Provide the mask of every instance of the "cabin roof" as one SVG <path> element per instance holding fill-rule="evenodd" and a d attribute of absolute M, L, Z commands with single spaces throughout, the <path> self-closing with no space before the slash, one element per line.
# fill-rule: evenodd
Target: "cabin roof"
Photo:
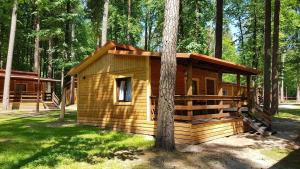
<path fill-rule="evenodd" d="M 103 47 L 98 47 L 92 54 L 87 57 L 80 63 L 71 69 L 68 73 L 68 75 L 74 75 L 80 72 L 97 60 L 102 56 L 107 53 L 115 55 L 120 55 L 148 57 L 155 57 L 160 58 L 162 53 L 157 52 L 153 52 L 145 51 L 139 48 L 134 47 L 130 45 L 121 45 L 111 41 L 106 43 Z M 202 67 L 206 67 L 210 70 L 215 71 L 220 71 L 226 73 L 231 73 L 238 72 L 242 74 L 255 75 L 259 74 L 259 70 L 251 68 L 238 64 L 228 61 L 210 56 L 205 55 L 196 53 L 177 53 L 176 57 L 181 60 L 185 60 L 188 59 L 196 61 L 196 65 Z M 210 68 L 215 67 L 215 70 Z"/>
<path fill-rule="evenodd" d="M 37 79 L 38 81 L 38 74 L 34 72 L 22 71 L 12 70 L 11 73 L 11 79 L 32 80 L 36 81 Z M 61 80 L 58 80 L 50 78 L 40 78 L 41 81 L 50 82 L 58 82 Z M 0 78 L 5 78 L 5 71 L 4 69 L 0 69 Z"/>

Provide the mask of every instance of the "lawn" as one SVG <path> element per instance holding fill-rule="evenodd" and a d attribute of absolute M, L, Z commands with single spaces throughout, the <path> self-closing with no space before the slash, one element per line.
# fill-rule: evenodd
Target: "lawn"
<path fill-rule="evenodd" d="M 284 105 L 280 107 L 282 107 L 278 114 L 276 115 L 274 116 L 278 118 L 283 118 L 287 119 L 300 121 L 300 105 L 298 104 L 293 104 L 289 105 Z"/>
<path fill-rule="evenodd" d="M 30 168 L 104 168 L 123 168 L 127 165 L 136 165 L 133 163 L 127 162 L 135 159 L 138 155 L 143 153 L 143 150 L 150 148 L 153 144 L 153 140 L 145 138 L 144 136 L 125 134 L 124 133 L 102 130 L 96 127 L 76 125 L 75 121 L 76 117 L 76 113 L 67 113 L 65 123 L 58 122 L 58 112 L 51 112 L 44 115 L 33 117 L 24 117 L 8 115 L 0 115 L 0 169 Z"/>

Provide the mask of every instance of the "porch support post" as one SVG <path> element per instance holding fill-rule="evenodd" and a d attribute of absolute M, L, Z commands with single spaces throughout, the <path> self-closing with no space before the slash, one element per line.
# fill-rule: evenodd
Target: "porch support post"
<path fill-rule="evenodd" d="M 250 84 L 250 80 L 251 76 L 249 75 L 247 75 L 247 102 L 248 112 L 250 112 L 252 107 L 252 101 L 253 99 L 251 97 Z"/>
<path fill-rule="evenodd" d="M 223 96 L 223 89 L 222 76 L 222 72 L 219 72 L 218 75 L 218 96 Z M 219 103 L 220 106 L 223 106 L 223 100 L 220 100 Z M 223 107 L 219 109 L 219 113 L 223 113 Z"/>
<path fill-rule="evenodd" d="M 192 66 L 192 62 L 190 61 L 188 62 L 187 73 L 187 79 L 186 83 L 187 89 L 187 95 L 189 96 L 193 95 L 192 90 L 193 92 L 192 77 L 192 70 L 193 72 Z M 188 110 L 188 113 L 187 111 L 189 119 L 192 120 L 193 116 L 193 112 L 192 110 Z M 188 107 L 192 107 L 193 106 L 193 102 L 192 100 L 188 100 L 187 103 Z"/>
<path fill-rule="evenodd" d="M 241 94 L 240 87 L 241 89 L 240 84 L 240 74 L 237 74 L 237 79 L 236 77 L 237 81 L 237 89 L 236 93 L 239 98 L 241 95 Z M 237 104 L 237 111 L 240 115 L 241 111 L 241 105 L 242 103 L 240 99 Z"/>

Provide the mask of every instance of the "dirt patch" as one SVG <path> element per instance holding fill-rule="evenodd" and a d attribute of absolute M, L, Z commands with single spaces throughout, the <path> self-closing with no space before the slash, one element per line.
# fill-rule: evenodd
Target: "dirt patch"
<path fill-rule="evenodd" d="M 196 168 L 220 169 L 229 168 L 283 168 L 281 167 L 288 168 L 293 168 L 299 164 L 295 159 L 299 153 L 300 147 L 299 143 L 300 139 L 300 122 L 295 120 L 277 118 L 274 120 L 273 127 L 277 132 L 276 134 L 268 137 L 264 137 L 257 134 L 246 133 L 238 135 L 223 138 L 197 145 L 178 145 L 176 152 L 172 153 L 149 151 L 145 152 L 145 155 L 141 156 L 139 160 L 141 163 L 135 167 L 138 168 Z"/>

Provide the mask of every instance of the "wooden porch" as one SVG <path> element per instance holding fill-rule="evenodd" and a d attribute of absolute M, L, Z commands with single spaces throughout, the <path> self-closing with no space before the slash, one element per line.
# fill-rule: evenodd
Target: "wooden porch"
<path fill-rule="evenodd" d="M 10 94 L 10 100 L 11 106 L 10 104 L 11 109 L 26 109 L 24 110 L 31 109 L 35 109 L 36 104 L 38 97 L 38 96 L 37 92 L 33 92 L 25 91 L 17 92 L 11 91 Z M 40 108 L 43 109 L 57 109 L 59 106 L 60 101 L 59 100 L 58 96 L 53 92 L 41 92 L 39 98 L 40 104 Z M 3 93 L 0 93 L 0 101 L 2 102 L 3 97 Z M 1 103 L 1 105 L 0 108 L 2 105 Z"/>

